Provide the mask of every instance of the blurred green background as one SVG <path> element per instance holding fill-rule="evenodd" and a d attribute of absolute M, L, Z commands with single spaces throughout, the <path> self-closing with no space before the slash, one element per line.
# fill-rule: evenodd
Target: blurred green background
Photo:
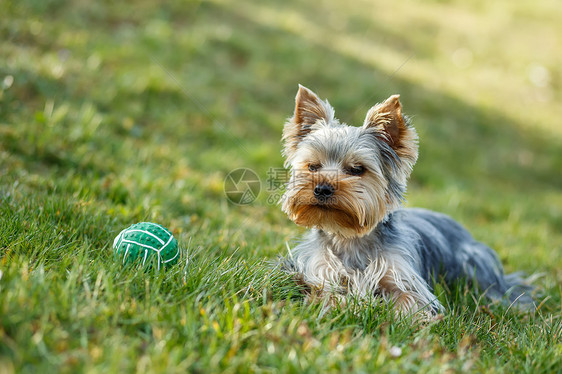
<path fill-rule="evenodd" d="M 369 107 L 398 92 L 420 136 L 420 156 L 410 182 L 406 204 L 445 212 L 466 225 L 475 236 L 497 250 L 507 269 L 546 273 L 539 283 L 554 304 L 559 303 L 562 278 L 562 39 L 562 9 L 558 1 L 369 1 L 155 1 L 3 0 L 0 9 L 0 202 L 11 201 L 9 210 L 24 207 L 32 217 L 43 217 L 65 234 L 59 238 L 87 239 L 90 246 L 109 257 L 112 238 L 126 225 L 141 220 L 153 220 L 170 228 L 184 245 L 250 260 L 275 258 L 304 231 L 286 218 L 264 190 L 269 169 L 282 167 L 280 138 L 284 120 L 292 114 L 298 83 L 303 84 L 329 100 L 341 121 L 360 126 Z M 246 206 L 231 205 L 224 196 L 224 177 L 232 170 L 243 167 L 255 170 L 264 184 L 258 200 Z M 51 199 L 67 202 L 67 215 L 45 203 Z M 4 239 L 4 266 L 17 251 Z M 101 229 L 82 217 L 99 215 L 105 224 Z M 76 235 L 70 229 L 83 219 L 84 223 Z M 35 233 L 42 239 L 52 238 L 46 233 Z"/>

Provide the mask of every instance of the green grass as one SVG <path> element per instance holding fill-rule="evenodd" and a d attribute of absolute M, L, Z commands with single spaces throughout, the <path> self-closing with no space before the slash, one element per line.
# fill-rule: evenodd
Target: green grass
<path fill-rule="evenodd" d="M 84 2 L 71 0 L 1 1 L 0 7 L 0 372 L 370 372 L 562 372 L 562 126 L 562 57 L 559 52 L 562 10 L 556 1 L 503 1 L 361 2 L 188 1 Z M 370 106 L 397 92 L 420 135 L 420 158 L 411 179 L 407 204 L 449 213 L 498 252 L 507 270 L 544 274 L 538 281 L 540 311 L 530 315 L 488 302 L 461 284 L 451 288 L 437 284 L 438 296 L 448 309 L 442 320 L 426 325 L 394 320 L 387 307 L 359 305 L 322 312 L 320 304 L 306 304 L 298 286 L 271 265 L 302 232 L 268 201 L 272 193 L 263 190 L 257 201 L 247 206 L 233 206 L 224 197 L 223 182 L 229 171 L 243 166 L 257 171 L 265 185 L 268 169 L 282 166 L 279 140 L 284 119 L 291 115 L 298 82 L 329 98 L 341 120 L 359 125 Z M 115 264 L 110 247 L 114 236 L 127 225 L 144 220 L 159 222 L 173 231 L 180 244 L 183 259 L 165 273 L 143 272 Z"/>

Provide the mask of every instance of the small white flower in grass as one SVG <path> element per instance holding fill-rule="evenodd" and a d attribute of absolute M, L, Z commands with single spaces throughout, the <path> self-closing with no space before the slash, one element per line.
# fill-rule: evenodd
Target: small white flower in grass
<path fill-rule="evenodd" d="M 402 349 L 401 348 L 396 346 L 392 346 L 391 348 L 390 346 L 389 352 L 390 356 L 394 358 L 400 357 L 402 353 Z"/>

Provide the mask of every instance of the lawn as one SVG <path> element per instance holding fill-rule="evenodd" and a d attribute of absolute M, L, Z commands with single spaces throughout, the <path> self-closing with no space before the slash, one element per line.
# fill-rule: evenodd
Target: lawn
<path fill-rule="evenodd" d="M 562 372 L 562 54 L 562 9 L 557 1 L 355 1 L 151 1 L 7 0 L 0 2 L 0 373 L 117 372 L 374 372 Z M 538 312 L 531 314 L 489 302 L 461 283 L 452 287 L 436 284 L 436 292 L 447 310 L 442 319 L 426 325 L 393 318 L 387 307 L 379 305 L 337 308 L 323 314 L 320 305 L 305 303 L 301 288 L 272 264 L 305 232 L 287 219 L 276 203 L 280 190 L 270 174 L 282 172 L 280 136 L 284 120 L 291 115 L 299 82 L 329 99 L 341 121 L 360 125 L 369 107 L 397 92 L 420 135 L 420 157 L 410 181 L 406 204 L 449 213 L 498 252 L 507 270 L 536 274 Z M 158 222 L 173 231 L 181 250 L 181 261 L 163 273 L 121 266 L 112 256 L 112 240 L 123 228 L 140 221 Z M 224 178 L 237 167 L 254 170 L 262 181 L 259 197 L 250 204 L 234 205 L 225 197 Z"/>

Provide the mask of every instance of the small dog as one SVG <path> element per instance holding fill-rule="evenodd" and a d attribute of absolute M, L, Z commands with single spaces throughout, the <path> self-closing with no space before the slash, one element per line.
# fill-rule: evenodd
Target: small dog
<path fill-rule="evenodd" d="M 532 288 L 524 283 L 518 274 L 504 275 L 502 267 L 494 251 L 476 240 L 462 227 L 448 216 L 427 210 L 401 208 L 407 180 L 418 157 L 418 137 L 408 118 L 403 115 L 398 94 L 369 109 L 362 127 L 355 127 L 342 124 L 334 117 L 334 110 L 327 101 L 322 101 L 311 90 L 299 85 L 294 114 L 285 125 L 283 133 L 285 164 L 290 170 L 290 179 L 281 202 L 283 211 L 297 224 L 312 229 L 290 253 L 283 265 L 286 270 L 293 272 L 310 288 L 344 300 L 349 295 L 365 299 L 377 296 L 391 303 L 398 315 L 420 312 L 428 317 L 444 310 L 431 288 L 433 281 L 441 277 L 448 283 L 463 278 L 485 290 L 487 296 L 494 300 L 506 298 L 512 303 L 524 306 L 533 303 L 529 294 Z"/>

